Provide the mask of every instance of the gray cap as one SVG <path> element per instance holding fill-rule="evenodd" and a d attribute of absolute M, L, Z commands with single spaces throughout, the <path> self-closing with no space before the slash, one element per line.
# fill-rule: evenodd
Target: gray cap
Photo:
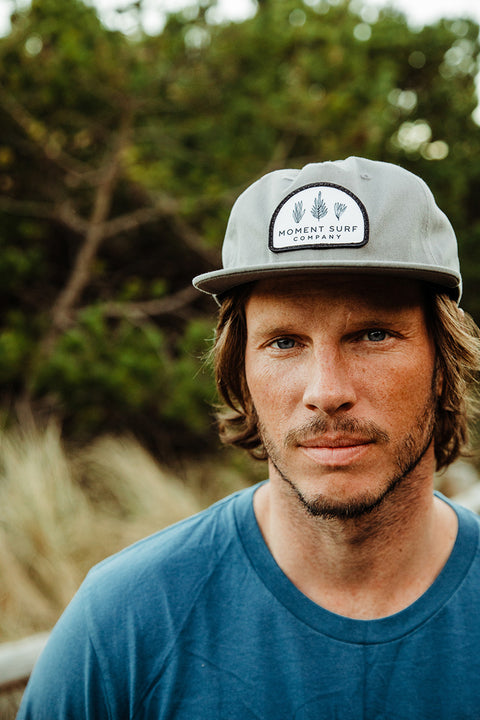
<path fill-rule="evenodd" d="M 396 165 L 354 157 L 339 161 L 308 164 L 300 170 L 290 169 L 274 171 L 257 180 L 240 195 L 233 207 L 227 227 L 223 248 L 223 268 L 194 277 L 193 284 L 200 290 L 216 296 L 245 283 L 282 274 L 341 272 L 383 273 L 420 279 L 449 288 L 453 297 L 458 300 L 461 295 L 461 283 L 456 238 L 449 220 L 438 207 L 428 186 L 417 176 Z"/>

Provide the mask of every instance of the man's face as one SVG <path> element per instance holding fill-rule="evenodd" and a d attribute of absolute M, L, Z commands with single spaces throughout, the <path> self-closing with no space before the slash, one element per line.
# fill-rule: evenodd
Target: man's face
<path fill-rule="evenodd" d="M 426 325 L 421 286 L 416 281 L 360 275 L 335 275 L 318 277 L 308 276 L 261 281 L 257 283 L 246 305 L 247 337 L 245 364 L 247 382 L 258 417 L 261 436 L 269 456 L 271 479 L 285 487 L 285 481 L 312 514 L 330 517 L 358 517 L 379 504 L 406 476 L 431 479 L 434 465 L 432 437 L 435 415 L 436 396 L 434 375 L 435 353 Z"/>

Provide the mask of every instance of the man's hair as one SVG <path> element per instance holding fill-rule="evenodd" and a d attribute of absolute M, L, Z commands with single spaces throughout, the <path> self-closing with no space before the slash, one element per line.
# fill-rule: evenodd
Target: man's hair
<path fill-rule="evenodd" d="M 434 446 L 437 470 L 447 467 L 462 453 L 466 454 L 469 440 L 469 426 L 479 411 L 476 389 L 480 371 L 480 331 L 470 316 L 458 308 L 455 302 L 442 288 L 425 285 L 425 305 L 427 325 L 436 348 L 436 375 L 440 392 L 438 399 L 434 435 Z M 212 352 L 217 389 L 224 404 L 217 416 L 220 437 L 223 443 L 243 448 L 256 458 L 263 460 L 267 457 L 259 432 L 256 412 L 248 388 L 245 372 L 245 353 L 247 337 L 245 306 L 253 285 L 247 284 L 228 293 L 222 300 L 219 313 L 215 342 Z"/>

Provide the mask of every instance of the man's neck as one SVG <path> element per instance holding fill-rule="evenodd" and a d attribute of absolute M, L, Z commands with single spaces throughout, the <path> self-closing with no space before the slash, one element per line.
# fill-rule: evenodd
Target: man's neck
<path fill-rule="evenodd" d="M 261 487 L 255 496 L 254 505 L 259 525 L 268 546 L 279 566 L 300 591 L 321 606 L 340 615 L 361 619 L 370 619 L 384 617 L 398 612 L 414 602 L 428 589 L 440 572 L 449 556 L 456 538 L 457 520 L 455 513 L 448 505 L 433 495 L 432 482 L 408 482 L 384 499 L 380 506 L 363 517 L 354 519 L 326 519 L 310 516 L 280 478 L 272 477 L 270 483 Z"/>

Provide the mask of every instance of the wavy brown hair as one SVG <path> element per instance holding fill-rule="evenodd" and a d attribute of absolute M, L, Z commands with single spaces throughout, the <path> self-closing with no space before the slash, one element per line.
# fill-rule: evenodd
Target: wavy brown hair
<path fill-rule="evenodd" d="M 437 470 L 447 467 L 461 454 L 468 454 L 469 426 L 479 412 L 477 392 L 480 369 L 480 330 L 470 316 L 462 311 L 447 293 L 436 287 L 425 285 L 425 304 L 427 323 L 436 348 L 436 369 L 441 391 L 438 399 L 434 437 L 434 445 Z M 217 415 L 219 432 L 222 442 L 246 449 L 255 458 L 264 460 L 267 456 L 258 431 L 257 417 L 246 381 L 245 370 L 245 352 L 247 337 L 245 306 L 253 286 L 248 284 L 234 290 L 224 297 L 220 306 L 215 343 L 212 351 L 217 387 L 223 405 Z"/>

